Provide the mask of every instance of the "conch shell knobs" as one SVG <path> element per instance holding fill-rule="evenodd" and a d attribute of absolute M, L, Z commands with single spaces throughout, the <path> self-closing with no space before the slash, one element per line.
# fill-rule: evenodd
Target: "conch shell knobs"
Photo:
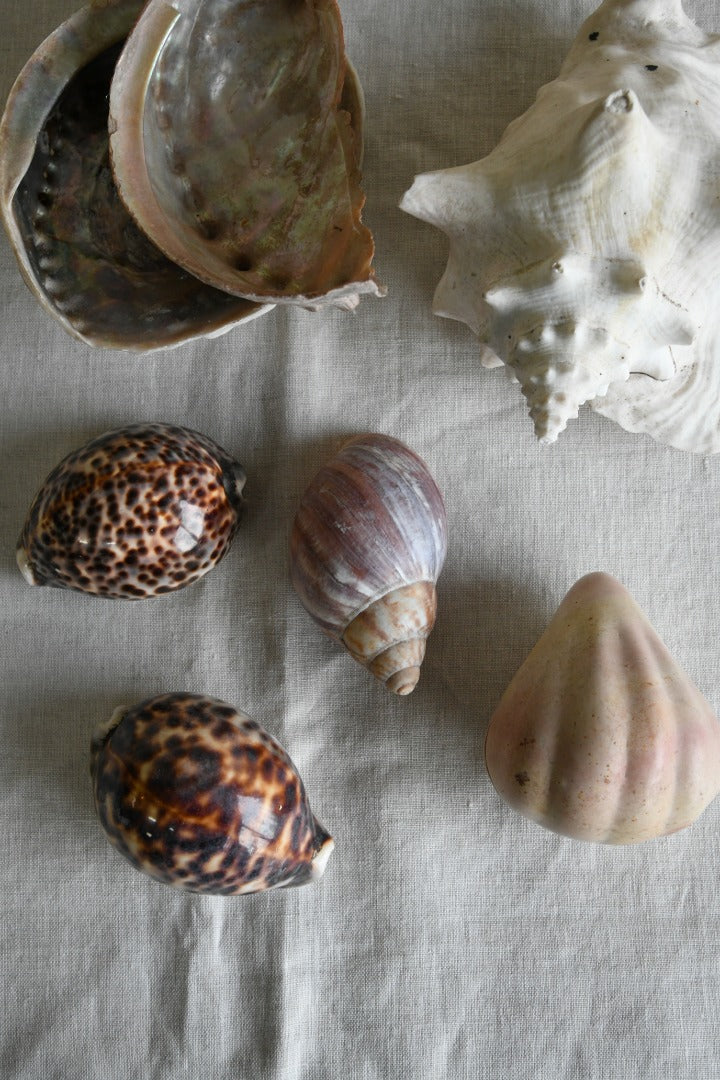
<path fill-rule="evenodd" d="M 436 612 L 436 583 L 446 555 L 446 517 L 442 495 L 423 461 L 402 442 L 379 433 L 352 438 L 316 475 L 301 500 L 291 534 L 291 578 L 303 604 L 317 623 L 331 636 L 344 645 L 353 657 L 395 693 L 403 696 L 414 690 Z"/>
<path fill-rule="evenodd" d="M 516 810 L 549 829 L 577 839 L 615 844 L 628 844 L 670 834 L 690 825 L 720 791 L 720 726 L 708 703 L 674 661 L 626 589 L 608 574 L 595 573 L 582 578 L 568 593 L 550 624 L 510 684 L 490 722 L 485 750 L 488 773 L 497 791 Z"/>
<path fill-rule="evenodd" d="M 99 436 L 65 458 L 49 475 L 30 507 L 17 548 L 18 566 L 29 583 L 59 587 L 110 598 L 139 599 L 167 593 L 188 585 L 212 569 L 227 551 L 239 524 L 245 475 L 241 467 L 211 439 L 195 431 L 160 423 L 131 425 Z"/>
<path fill-rule="evenodd" d="M 129 709 L 120 709 L 94 734 L 91 752 L 91 770 L 97 814 L 109 840 L 135 867 L 159 881 L 192 892 L 233 895 L 302 884 L 321 877 L 333 848 L 333 841 L 312 815 L 302 782 L 286 752 L 259 724 L 224 702 L 200 695 L 177 693 L 153 697 Z"/>
<path fill-rule="evenodd" d="M 704 34 L 683 11 L 680 0 L 606 0 L 582 26 L 557 78 L 541 88 L 533 105 L 509 126 L 496 148 L 480 161 L 418 176 L 401 203 L 404 210 L 444 231 L 450 246 L 448 265 L 435 293 L 434 312 L 464 322 L 489 346 L 482 361 L 487 367 L 505 364 L 519 381 L 539 441 L 551 444 L 585 403 L 630 430 L 644 432 L 671 446 L 703 454 L 720 451 L 719 261 L 720 215 L 716 193 L 720 168 L 720 36 Z"/>

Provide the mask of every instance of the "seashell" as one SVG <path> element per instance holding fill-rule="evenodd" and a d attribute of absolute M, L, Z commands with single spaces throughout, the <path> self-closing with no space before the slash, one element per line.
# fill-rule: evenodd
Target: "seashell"
<path fill-rule="evenodd" d="M 285 750 L 250 717 L 217 699 L 179 692 L 150 698 L 127 710 L 121 708 L 94 735 L 91 750 L 91 770 L 95 804 L 101 824 L 110 842 L 135 868 L 162 882 L 190 892 L 223 895 L 236 895 L 304 884 L 322 876 L 334 845 L 333 840 L 313 816 L 302 781 Z"/>
<path fill-rule="evenodd" d="M 720 726 L 710 706 L 673 659 L 626 589 L 606 573 L 593 573 L 578 581 L 564 599 L 550 624 L 509 685 L 490 722 L 485 750 L 488 773 L 498 793 L 517 811 L 549 829 L 577 839 L 614 844 L 629 844 L 669 834 L 689 826 L 720 791 Z"/>
<path fill-rule="evenodd" d="M 0 127 L 0 213 L 26 282 L 43 307 L 73 336 L 91 345 L 147 351 L 171 346 L 202 336 L 212 336 L 272 309 L 224 293 L 201 282 L 173 263 L 137 228 L 117 193 L 110 166 L 108 135 L 108 92 L 117 57 L 144 4 L 138 0 L 118 0 L 102 5 L 92 4 L 77 12 L 45 41 L 27 63 L 12 89 Z"/>
<path fill-rule="evenodd" d="M 364 201 L 360 186 L 364 100 L 357 75 L 345 56 L 341 22 L 334 0 L 315 0 L 300 7 L 278 0 L 258 6 L 235 0 L 178 0 L 175 5 L 137 0 L 94 0 L 61 25 L 38 49 L 15 81 L 0 126 L 0 214 L 26 282 L 46 310 L 71 334 L 90 345 L 145 350 L 169 347 L 197 337 L 212 337 L 271 310 L 276 302 L 354 307 L 362 293 L 384 295 L 372 271 L 373 239 L 359 219 Z"/>
<path fill-rule="evenodd" d="M 557 78 L 541 89 L 533 106 L 509 126 L 497 147 L 479 162 L 418 176 L 401 203 L 403 209 L 445 231 L 450 241 L 449 261 L 434 298 L 435 313 L 464 322 L 490 346 L 485 366 L 507 365 L 521 385 L 539 440 L 552 443 L 585 402 L 631 431 L 644 432 L 677 448 L 708 454 L 720 450 L 720 292 L 718 182 L 720 171 L 720 36 L 704 34 L 683 12 L 680 0 L 606 0 L 584 24 Z"/>
<path fill-rule="evenodd" d="M 347 72 L 341 17 L 335 0 L 266 0 L 260 5 L 241 0 L 177 0 L 172 7 L 163 0 L 149 0 L 120 58 L 112 82 L 110 104 L 111 155 L 120 194 L 139 225 L 171 259 L 214 287 L 260 302 L 355 306 L 361 294 L 382 295 L 371 268 L 374 247 L 371 234 L 359 219 L 365 199 L 360 189 L 359 140 L 342 96 Z"/>
<path fill-rule="evenodd" d="M 102 434 L 66 457 L 50 474 L 30 506 L 17 549 L 18 566 L 29 583 L 71 589 L 103 597 L 139 599 L 165 594 L 192 583 L 213 568 L 227 551 L 239 524 L 245 473 L 211 438 L 184 428 L 156 423 L 133 425 Z"/>
<path fill-rule="evenodd" d="M 434 625 L 436 613 L 436 583 L 446 555 L 446 514 L 441 493 L 423 461 L 401 441 L 378 433 L 354 437 L 318 472 L 302 497 L 291 532 L 291 580 L 305 608 L 326 633 L 344 645 L 353 657 L 397 695 L 409 694 L 417 683 L 428 636 Z"/>

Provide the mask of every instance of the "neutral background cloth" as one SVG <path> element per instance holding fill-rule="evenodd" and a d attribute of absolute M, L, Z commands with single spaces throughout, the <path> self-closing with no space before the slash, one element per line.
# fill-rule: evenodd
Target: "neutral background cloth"
<path fill-rule="evenodd" d="M 517 1080 L 720 1079 L 720 975 L 719 802 L 688 831 L 639 846 L 619 849 L 571 842 L 527 822 L 499 801 L 485 773 L 482 742 L 493 707 L 570 586 L 584 573 L 602 568 L 623 580 L 676 657 L 717 710 L 720 704 L 719 456 L 705 460 L 630 434 L 585 409 L 552 449 L 537 445 L 518 387 L 478 363 L 478 344 L 466 327 L 432 316 L 431 298 L 447 256 L 443 236 L 396 209 L 415 173 L 484 156 L 556 71 L 591 3 L 587 0 L 344 0 L 347 46 L 366 91 L 365 219 L 377 238 L 376 267 L 389 295 L 363 301 L 355 313 L 278 310 L 223 337 L 148 356 L 92 349 L 73 340 L 42 311 L 22 282 L 8 243 L 0 242 L 2 397 L 2 751 L 0 758 L 4 1004 L 0 1014 L 0 1076 L 9 1080 Z M 118 705 L 174 689 L 210 693 L 243 708 L 282 741 L 304 778 L 317 816 L 335 836 L 337 846 L 321 883 L 237 900 L 183 895 L 139 875 L 108 845 L 95 819 L 88 774 L 90 732 Z M 227 559 L 201 583 L 167 598 L 132 604 L 28 587 L 15 568 L 15 540 L 35 490 L 61 457 L 105 429 L 143 420 L 171 421 L 204 431 L 239 458 L 248 474 L 245 520 Z M 345 437 L 370 429 L 406 440 L 428 462 L 447 500 L 450 551 L 439 585 L 439 615 L 419 685 L 408 699 L 394 699 L 311 624 L 288 583 L 287 544 L 294 509 L 307 482 Z M 1 1 L 0 78 L 3 99 L 30 52 L 77 6 L 70 0 Z M 688 0 L 687 10 L 707 29 L 720 30 L 720 15 L 711 0 Z"/>

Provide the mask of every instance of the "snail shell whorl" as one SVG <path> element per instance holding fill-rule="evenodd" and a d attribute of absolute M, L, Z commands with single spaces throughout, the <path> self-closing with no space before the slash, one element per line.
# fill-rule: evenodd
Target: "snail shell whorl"
<path fill-rule="evenodd" d="M 382 435 L 363 435 L 348 442 L 332 460 L 319 471 L 304 494 L 295 519 L 291 537 L 291 577 L 304 607 L 327 633 L 346 646 L 351 655 L 397 694 L 409 694 L 417 683 L 426 640 L 434 624 L 436 608 L 435 585 L 446 554 L 446 516 L 441 494 L 422 459 L 398 440 Z"/>
<path fill-rule="evenodd" d="M 427 638 L 434 624 L 436 612 L 436 590 L 432 583 L 424 581 L 396 589 L 377 600 L 357 616 L 345 630 L 342 639 L 352 656 L 366 667 L 392 691 L 401 696 L 411 693 L 418 681 Z M 415 630 L 417 636 L 411 636 Z"/>

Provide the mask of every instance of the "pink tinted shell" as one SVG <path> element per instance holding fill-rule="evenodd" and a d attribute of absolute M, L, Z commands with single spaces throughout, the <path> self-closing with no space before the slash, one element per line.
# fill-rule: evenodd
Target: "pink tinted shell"
<path fill-rule="evenodd" d="M 416 453 L 400 441 L 384 434 L 368 434 L 355 437 L 344 445 L 335 457 L 319 470 L 304 493 L 294 521 L 290 542 L 292 582 L 305 608 L 326 632 L 339 639 L 350 622 L 375 600 L 399 588 L 421 582 L 437 582 L 447 551 L 447 520 L 442 495 L 426 465 Z"/>
<path fill-rule="evenodd" d="M 596 573 L 582 578 L 567 594 L 552 621 L 511 682 L 490 721 L 485 748 L 486 764 L 494 787 L 512 807 L 545 827 L 577 839 L 616 844 L 633 843 L 676 832 L 690 825 L 720 791 L 720 725 L 708 702 L 681 670 L 627 590 L 608 574 Z"/>

